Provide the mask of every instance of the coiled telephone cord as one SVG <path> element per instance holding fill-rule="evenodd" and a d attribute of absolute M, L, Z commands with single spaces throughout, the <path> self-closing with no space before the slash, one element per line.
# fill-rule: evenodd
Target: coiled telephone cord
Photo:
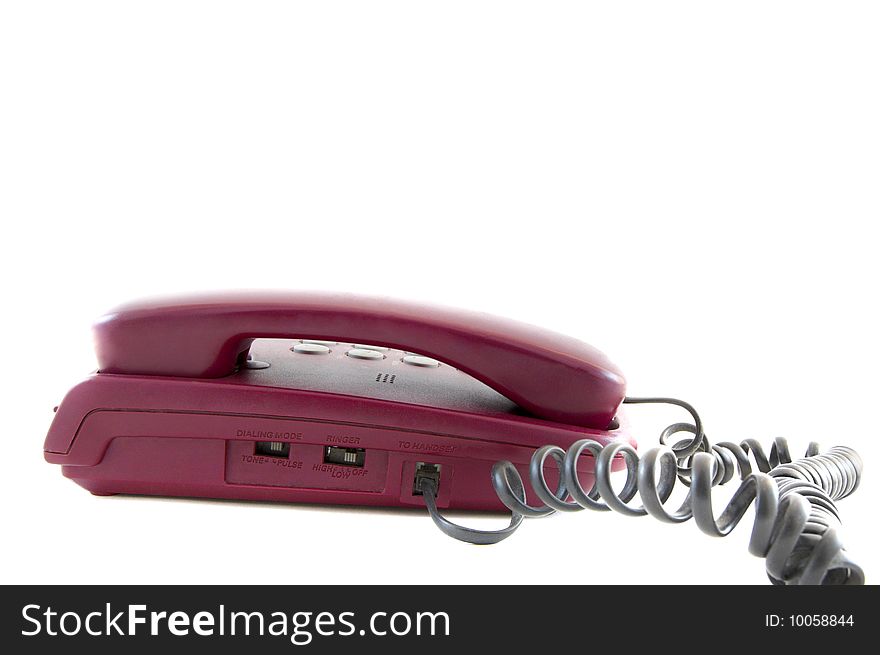
<path fill-rule="evenodd" d="M 615 511 L 628 516 L 650 515 L 667 523 L 683 523 L 693 518 L 701 531 L 720 538 L 731 533 L 753 502 L 755 514 L 748 552 L 766 559 L 767 575 L 774 584 L 864 584 L 864 571 L 847 557 L 838 534 L 840 520 L 834 501 L 846 497 L 856 489 L 860 481 L 863 461 L 853 449 L 839 446 L 819 455 L 817 443 L 811 442 L 804 457 L 793 462 L 785 438 L 775 438 L 768 457 L 759 442 L 750 438 L 738 444 L 726 442 L 710 445 L 697 412 L 686 402 L 670 398 L 625 398 L 624 404 L 673 404 L 688 410 L 694 423 L 674 423 L 661 433 L 660 445 L 639 456 L 633 447 L 620 442 L 603 445 L 592 439 L 577 440 L 567 451 L 549 444 L 536 450 L 530 461 L 529 484 L 543 504 L 537 507 L 527 505 L 522 477 L 510 461 L 499 461 L 492 467 L 492 484 L 500 500 L 512 513 L 510 524 L 501 530 L 478 530 L 453 523 L 441 516 L 435 501 L 437 486 L 433 479 L 423 478 L 418 482 L 431 517 L 441 530 L 455 539 L 476 544 L 495 544 L 507 538 L 521 525 L 523 518 L 540 518 L 559 512 L 571 512 L 583 510 Z M 716 521 L 712 505 L 712 487 L 730 482 L 737 470 L 742 483 Z M 594 486 L 587 492 L 577 477 L 577 461 L 587 451 L 595 459 Z M 626 481 L 618 493 L 611 485 L 612 461 L 620 456 L 626 464 Z M 671 512 L 665 507 L 677 480 L 690 488 L 681 506 Z M 555 461 L 561 473 L 556 490 L 552 490 L 545 479 L 544 466 L 548 458 Z M 688 432 L 694 436 L 667 446 L 672 435 Z M 629 505 L 637 494 L 642 506 Z M 753 473 L 750 453 L 758 470 Z"/>

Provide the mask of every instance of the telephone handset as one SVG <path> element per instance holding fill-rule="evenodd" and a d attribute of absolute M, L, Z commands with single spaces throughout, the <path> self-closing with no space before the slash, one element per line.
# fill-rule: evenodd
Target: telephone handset
<path fill-rule="evenodd" d="M 848 559 L 839 541 L 834 501 L 854 491 L 861 474 L 861 462 L 853 450 L 839 447 L 821 455 L 813 443 L 804 459 L 793 461 L 784 440 L 776 440 L 768 457 L 757 442 L 709 444 L 695 409 L 676 399 L 626 397 L 624 376 L 602 353 L 581 341 L 528 325 L 473 312 L 345 294 L 251 292 L 136 302 L 109 312 L 94 325 L 99 370 L 71 390 L 58 408 L 43 449 L 48 462 L 62 464 L 62 473 L 98 496 L 118 493 L 427 508 L 437 526 L 452 537 L 473 543 L 496 543 L 513 533 L 525 518 L 590 508 L 681 523 L 693 517 L 702 530 L 719 537 L 730 532 L 754 500 L 757 507 L 750 552 L 767 558 L 768 576 L 779 583 L 863 582 L 862 570 Z M 693 422 L 668 426 L 661 438 L 662 445 L 638 456 L 622 405 L 659 402 L 675 404 L 690 412 Z M 475 530 L 449 522 L 440 512 L 444 509 L 510 510 L 511 524 L 497 531 Z M 717 521 L 711 505 L 711 487 L 730 481 L 738 472 L 742 486 Z M 673 512 L 666 505 L 677 479 L 689 486 L 685 502 Z M 626 481 L 619 492 L 611 484 L 612 471 L 625 470 Z M 666 446 L 680 432 L 688 437 Z"/>
<path fill-rule="evenodd" d="M 108 314 L 96 324 L 98 367 L 103 373 L 155 375 L 196 378 L 218 378 L 233 373 L 242 362 L 255 338 L 300 338 L 356 343 L 374 343 L 435 358 L 468 374 L 498 391 L 534 416 L 566 424 L 603 429 L 609 425 L 624 396 L 625 384 L 622 374 L 601 352 L 578 340 L 532 326 L 483 314 L 344 294 L 301 293 L 265 293 L 199 297 L 168 302 L 154 301 L 128 305 Z"/>

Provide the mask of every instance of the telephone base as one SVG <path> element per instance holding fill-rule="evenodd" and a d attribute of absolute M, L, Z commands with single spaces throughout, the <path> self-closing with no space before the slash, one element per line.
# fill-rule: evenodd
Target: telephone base
<path fill-rule="evenodd" d="M 496 460 L 509 460 L 526 475 L 533 450 L 548 441 L 566 447 L 579 439 L 592 438 L 604 443 L 623 441 L 631 444 L 625 420 L 613 431 L 591 430 L 503 412 L 481 414 L 399 403 L 389 412 L 389 401 L 327 393 L 237 383 L 233 380 L 205 382 L 199 380 L 95 374 L 72 390 L 62 403 L 46 441 L 45 459 L 62 466 L 62 473 L 96 495 L 127 494 L 394 507 L 423 507 L 423 499 L 413 485 L 418 464 L 440 466 L 438 507 L 452 509 L 505 511 L 491 485 L 491 469 Z M 583 457 L 583 485 L 590 485 L 593 464 L 590 457 Z M 551 485 L 558 478 L 553 463 L 548 463 L 546 474 Z"/>

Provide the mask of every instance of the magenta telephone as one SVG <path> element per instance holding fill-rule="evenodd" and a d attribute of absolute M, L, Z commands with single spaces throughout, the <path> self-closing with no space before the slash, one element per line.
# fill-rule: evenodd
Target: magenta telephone
<path fill-rule="evenodd" d="M 120 307 L 96 321 L 97 371 L 70 391 L 60 405 L 45 442 L 45 460 L 62 465 L 62 473 L 96 495 L 131 494 L 426 508 L 439 528 L 452 537 L 476 544 L 497 543 L 514 532 L 525 518 L 592 508 L 680 523 L 693 518 L 702 530 L 717 537 L 731 532 L 753 501 L 757 510 L 749 551 L 766 559 L 767 573 L 774 583 L 863 583 L 864 575 L 841 546 L 835 501 L 851 493 L 860 481 L 861 461 L 853 450 L 838 446 L 821 455 L 813 443 L 804 458 L 793 461 L 784 440 L 776 439 L 768 456 L 757 441 L 709 444 L 696 411 L 675 398 L 626 398 L 624 376 L 601 352 L 583 342 L 536 327 L 483 314 L 361 296 L 308 293 L 237 293 L 140 302 Z M 673 424 L 663 432 L 660 446 L 638 456 L 622 406 L 643 403 L 672 403 L 689 412 L 693 422 Z M 475 530 L 448 521 L 441 509 L 509 511 L 511 523 L 498 531 Z M 711 487 L 730 481 L 737 472 L 742 485 L 717 520 L 711 504 Z M 689 486 L 684 502 L 674 510 L 667 503 L 677 481 Z M 612 471 L 626 475 L 622 490 L 612 488 Z"/>

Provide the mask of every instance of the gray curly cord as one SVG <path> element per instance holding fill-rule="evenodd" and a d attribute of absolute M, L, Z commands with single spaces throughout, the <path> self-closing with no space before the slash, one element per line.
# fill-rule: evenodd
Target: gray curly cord
<path fill-rule="evenodd" d="M 774 584 L 864 584 L 864 572 L 847 557 L 837 532 L 841 522 L 834 501 L 846 497 L 856 489 L 861 478 L 862 460 L 852 448 L 835 447 L 820 456 L 817 444 L 811 442 L 804 458 L 792 461 L 786 439 L 775 439 L 768 457 L 759 443 L 751 438 L 738 444 L 725 442 L 710 446 L 694 407 L 680 400 L 667 398 L 625 398 L 625 404 L 661 403 L 681 406 L 691 414 L 695 422 L 670 424 L 661 435 L 661 445 L 646 452 L 641 458 L 631 446 L 621 443 L 602 444 L 589 438 L 573 443 L 567 451 L 552 445 L 540 447 L 531 458 L 529 476 L 531 486 L 543 505 L 538 507 L 527 506 L 522 476 L 510 461 L 499 461 L 492 468 L 492 484 L 499 498 L 512 514 L 510 525 L 497 531 L 478 530 L 453 523 L 442 517 L 435 502 L 436 484 L 432 479 L 421 479 L 420 485 L 428 511 L 438 528 L 453 538 L 475 544 L 495 544 L 513 534 L 525 518 L 545 517 L 558 511 L 567 512 L 584 510 L 614 511 L 630 516 L 650 515 L 664 522 L 679 523 L 694 519 L 701 531 L 720 538 L 731 533 L 753 502 L 756 510 L 748 552 L 766 559 L 767 575 Z M 729 482 L 738 469 L 741 485 L 716 521 L 712 505 L 712 487 Z M 576 464 L 586 450 L 595 458 L 594 486 L 587 492 L 578 479 Z M 678 479 L 690 488 L 681 506 L 672 513 L 664 507 Z M 610 482 L 614 457 L 621 457 L 626 466 L 626 478 L 622 491 L 615 492 Z M 555 492 L 549 488 L 544 475 L 544 465 L 548 457 L 554 460 L 562 473 Z M 666 446 L 672 435 L 685 431 L 695 436 Z M 628 504 L 638 493 L 642 506 L 634 507 Z M 759 472 L 753 472 L 749 454 L 753 457 Z"/>

